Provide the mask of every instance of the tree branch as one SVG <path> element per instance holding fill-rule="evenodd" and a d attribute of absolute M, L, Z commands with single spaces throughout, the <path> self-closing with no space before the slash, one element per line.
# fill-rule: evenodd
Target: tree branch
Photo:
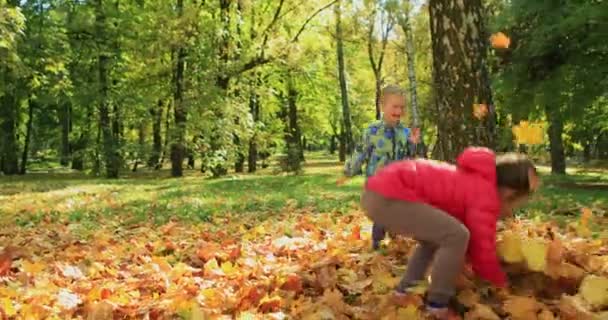
<path fill-rule="evenodd" d="M 261 47 L 263 51 L 268 41 L 269 33 L 273 26 L 275 25 L 279 18 L 279 16 L 283 7 L 285 0 L 280 0 L 280 2 L 275 12 L 272 20 L 262 33 L 264 37 L 263 42 Z"/>
<path fill-rule="evenodd" d="M 236 75 L 241 74 L 257 67 L 268 63 L 272 61 L 274 59 L 272 58 L 268 58 L 261 56 L 257 56 L 257 57 L 246 63 L 236 72 Z"/>
<path fill-rule="evenodd" d="M 310 16 L 307 19 L 301 27 L 291 42 L 293 43 L 298 41 L 299 37 L 305 29 L 310 21 L 316 17 L 320 13 L 336 3 L 337 3 L 338 0 L 334 0 L 322 7 L 315 12 Z"/>
<path fill-rule="evenodd" d="M 386 49 L 388 42 L 388 37 L 394 26 L 395 25 L 393 19 L 389 19 L 391 18 L 389 17 L 387 22 L 386 23 L 386 27 L 382 34 L 382 47 L 378 63 L 378 69 L 382 69 L 383 60 L 385 56 Z"/>
<path fill-rule="evenodd" d="M 367 44 L 368 54 L 371 66 L 375 74 L 376 74 L 377 70 L 376 62 L 375 62 L 373 50 L 373 36 L 375 21 L 376 14 L 375 13 L 375 8 L 370 16 L 370 21 L 371 21 L 369 30 L 368 35 L 368 42 Z"/>

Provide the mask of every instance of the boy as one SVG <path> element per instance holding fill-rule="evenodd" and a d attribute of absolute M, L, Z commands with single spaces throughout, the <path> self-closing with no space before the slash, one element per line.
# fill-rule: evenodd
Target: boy
<path fill-rule="evenodd" d="M 348 178 L 362 173 L 362 167 L 364 162 L 367 164 L 365 172 L 366 178 L 372 176 L 381 168 L 394 161 L 408 158 L 413 155 L 413 143 L 411 143 L 410 130 L 400 121 L 405 108 L 405 95 L 403 90 L 399 87 L 395 85 L 388 85 L 382 90 L 381 99 L 383 116 L 381 120 L 372 123 L 364 130 L 362 138 L 362 143 L 357 146 L 350 160 L 346 162 L 344 173 Z M 374 250 L 377 250 L 385 236 L 385 228 L 375 222 L 372 231 L 372 246 Z"/>

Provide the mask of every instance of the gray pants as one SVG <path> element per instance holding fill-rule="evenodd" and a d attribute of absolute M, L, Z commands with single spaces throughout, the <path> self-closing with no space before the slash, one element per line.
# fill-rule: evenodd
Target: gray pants
<path fill-rule="evenodd" d="M 432 281 L 430 285 L 427 298 L 430 302 L 438 304 L 447 304 L 455 292 L 454 287 L 455 281 L 462 270 L 470 236 L 468 229 L 457 219 L 438 209 L 426 204 L 387 199 L 380 195 L 370 191 L 364 191 L 361 201 L 364 209 L 371 220 L 385 227 L 387 231 L 411 237 L 418 241 L 419 245 L 408 263 L 407 271 L 400 283 L 397 290 L 402 292 L 422 281 L 430 265 L 434 261 L 431 273 Z"/>

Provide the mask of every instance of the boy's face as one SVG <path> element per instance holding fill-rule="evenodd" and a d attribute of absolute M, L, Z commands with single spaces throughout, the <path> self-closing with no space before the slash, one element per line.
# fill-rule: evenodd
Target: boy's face
<path fill-rule="evenodd" d="M 389 95 L 384 96 L 383 103 L 383 108 L 384 118 L 387 123 L 392 124 L 396 124 L 401 118 L 405 108 L 405 98 L 400 95 L 391 94 L 387 94 Z"/>

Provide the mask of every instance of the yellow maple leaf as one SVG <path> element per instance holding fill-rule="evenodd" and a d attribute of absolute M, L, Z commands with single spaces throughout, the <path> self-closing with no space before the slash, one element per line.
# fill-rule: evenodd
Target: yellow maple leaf
<path fill-rule="evenodd" d="M 404 308 L 402 307 L 398 308 L 397 313 L 397 317 L 400 319 L 409 319 L 413 320 L 420 319 L 420 315 L 419 311 L 417 307 L 412 305 L 410 305 Z"/>
<path fill-rule="evenodd" d="M 524 256 L 522 250 L 521 240 L 519 235 L 511 231 L 506 231 L 502 233 L 502 238 L 498 244 L 498 252 L 500 257 L 505 261 L 509 263 L 519 263 L 524 261 Z"/>
<path fill-rule="evenodd" d="M 46 265 L 42 263 L 38 262 L 34 262 L 24 261 L 22 263 L 23 272 L 34 274 L 42 272 L 45 269 Z"/>
<path fill-rule="evenodd" d="M 579 291 L 582 298 L 595 308 L 602 308 L 608 306 L 608 278 L 592 275 L 587 275 L 583 280 L 580 287 Z"/>
<path fill-rule="evenodd" d="M 16 315 L 16 311 L 11 300 L 7 298 L 3 298 L 1 299 L 0 300 L 0 307 L 3 311 L 5 315 L 9 317 L 14 316 Z"/>
<path fill-rule="evenodd" d="M 375 293 L 385 293 L 395 287 L 400 280 L 387 271 L 377 273 L 373 275 L 374 280 L 372 284 L 372 287 Z"/>
<path fill-rule="evenodd" d="M 232 275 L 237 274 L 239 270 L 229 261 L 227 261 L 221 264 L 221 269 L 224 273 L 224 274 L 228 276 Z"/>
<path fill-rule="evenodd" d="M 547 251 L 548 247 L 546 243 L 541 239 L 527 239 L 523 244 L 521 248 L 523 256 L 525 257 L 525 260 L 530 270 L 540 272 L 544 271 L 547 263 Z"/>
<path fill-rule="evenodd" d="M 541 144 L 543 141 L 543 132 L 544 132 L 542 124 L 538 123 L 531 123 L 527 121 L 520 121 L 519 125 L 513 126 L 512 131 L 516 141 L 519 144 L 525 144 L 532 145 Z"/>

